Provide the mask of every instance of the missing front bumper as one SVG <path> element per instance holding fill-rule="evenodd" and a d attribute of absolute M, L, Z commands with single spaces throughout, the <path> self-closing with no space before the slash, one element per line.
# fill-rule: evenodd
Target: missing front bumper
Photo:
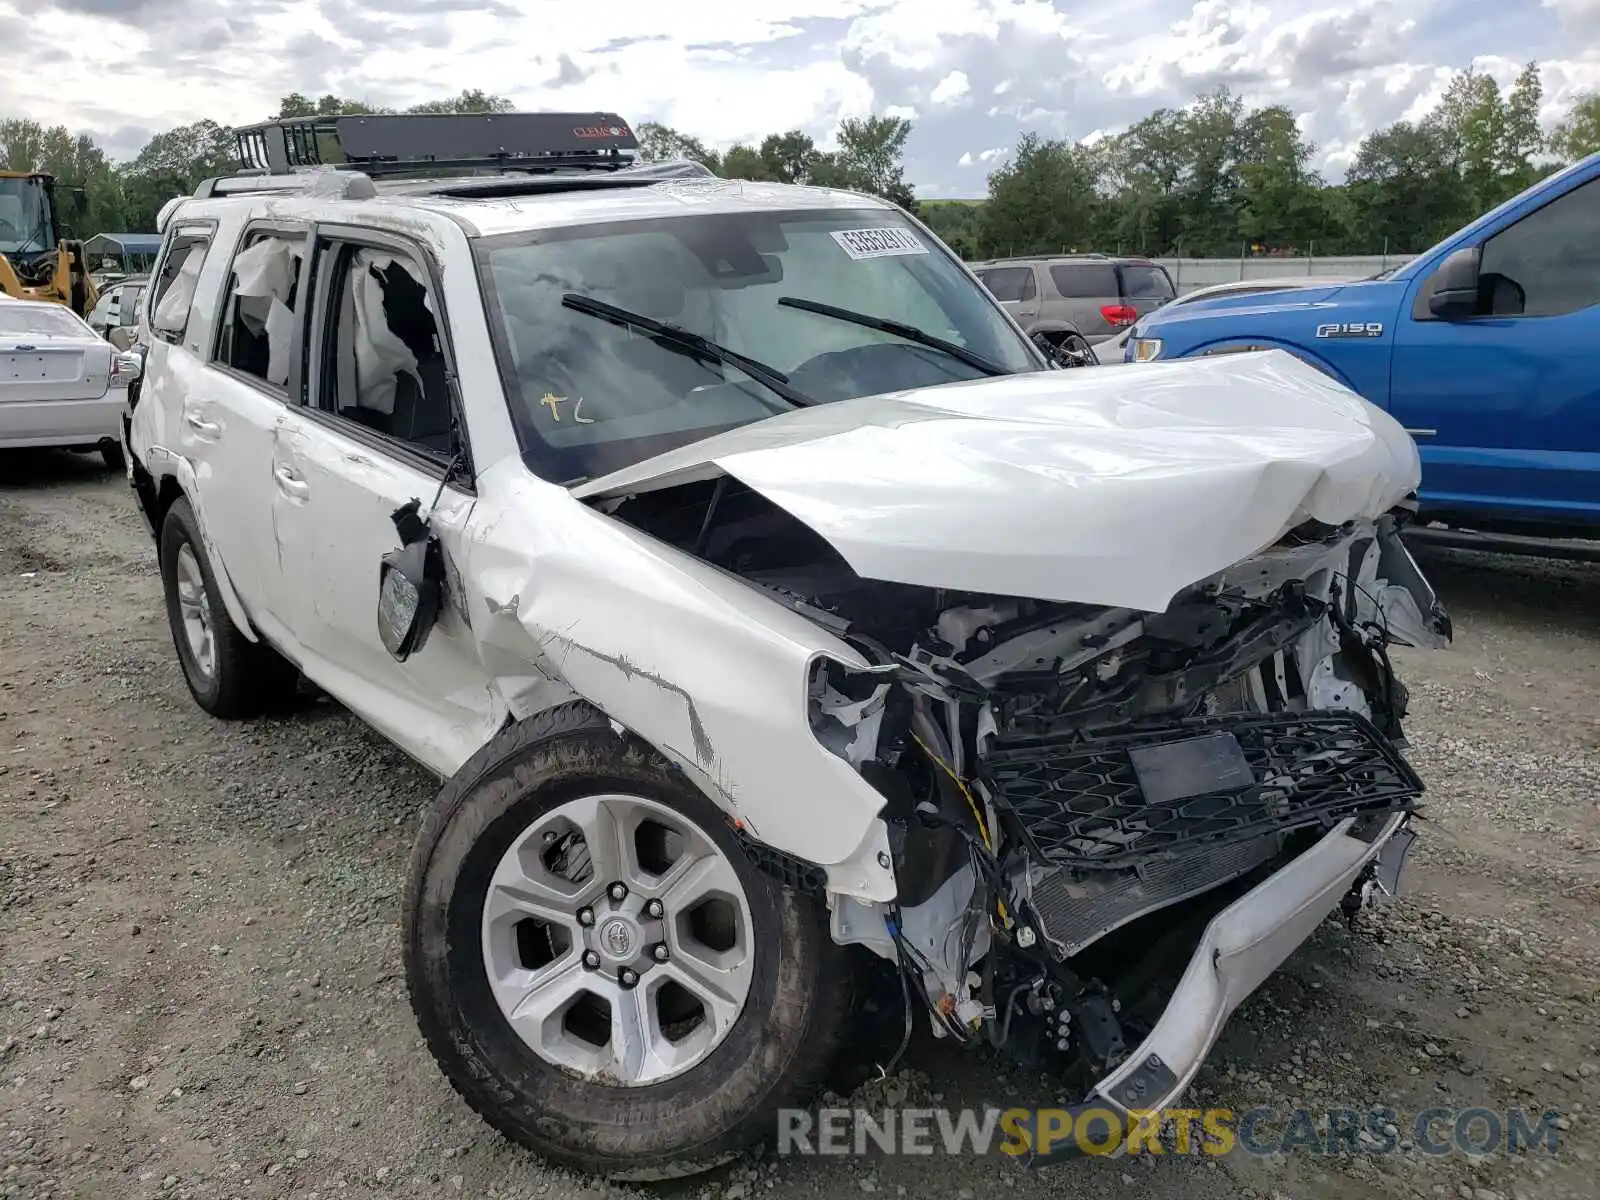
<path fill-rule="evenodd" d="M 1013 813 L 1032 854 L 1042 862 L 1079 871 L 1113 871 L 1145 866 L 1153 857 L 1217 849 L 1310 827 L 1332 828 L 1347 818 L 1410 808 L 1424 787 L 1401 753 L 1368 719 L 1352 711 L 1323 711 L 1309 713 L 1237 714 L 1084 738 L 1076 734 L 1008 743 L 992 752 L 987 761 L 1003 807 Z"/>
<path fill-rule="evenodd" d="M 1206 928 L 1181 979 L 1153 1030 L 1117 1069 L 1102 1079 L 1084 1101 L 1068 1109 L 1064 1118 L 1086 1135 L 1053 1139 L 1042 1153 L 1036 1138 L 1028 1162 L 1034 1166 L 1083 1155 L 1087 1146 L 1110 1155 L 1121 1153 L 1121 1139 L 1140 1115 L 1173 1106 L 1187 1089 L 1236 1008 L 1289 957 L 1335 909 L 1372 863 L 1389 881 L 1389 891 L 1397 887 L 1399 862 L 1410 839 L 1405 812 L 1361 820 L 1347 819 L 1308 849 L 1216 916 Z M 1397 853 L 1383 854 L 1398 833 Z"/>

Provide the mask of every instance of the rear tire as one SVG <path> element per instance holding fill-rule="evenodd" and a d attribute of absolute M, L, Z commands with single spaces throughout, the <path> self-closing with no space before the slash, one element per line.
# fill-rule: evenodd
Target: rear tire
<path fill-rule="evenodd" d="M 469 1105 L 507 1138 L 566 1167 L 613 1179 L 668 1179 L 707 1171 L 777 1132 L 780 1109 L 803 1107 L 820 1090 L 847 1022 L 851 992 L 845 954 L 827 934 L 820 905 L 786 888 L 753 865 L 723 813 L 650 747 L 613 729 L 603 716 L 581 703 L 552 710 L 503 731 L 446 783 L 424 823 L 411 862 L 403 935 L 406 976 L 414 1011 L 436 1062 Z M 616 950 L 594 936 L 610 930 L 608 874 L 639 878 L 628 862 L 642 862 L 638 828 L 624 823 L 618 872 L 597 853 L 585 875 L 557 876 L 540 847 L 563 846 L 551 829 L 568 812 L 591 814 L 635 803 L 690 831 L 696 866 L 709 858 L 746 903 L 743 945 L 749 953 L 741 1005 L 676 1071 L 652 1079 L 634 1072 L 611 1004 L 599 1021 L 608 1042 L 589 1066 L 561 1062 L 574 1014 L 591 1013 L 596 981 L 608 991 L 621 962 L 582 963 L 585 946 Z M 534 878 L 561 883 L 562 903 L 576 905 L 570 918 L 552 902 L 549 961 L 532 966 L 525 955 L 508 974 L 491 953 L 498 921 L 508 861 Z M 528 1006 L 515 1027 L 503 1000 L 511 977 L 532 1001 L 546 977 L 577 989 L 577 999 Z M 633 994 L 661 1024 L 645 1036 L 659 1038 L 668 1018 L 652 1007 L 662 995 L 647 958 Z M 668 863 L 658 878 L 686 882 L 696 875 Z M 664 919 L 675 932 L 694 914 L 668 911 Z M 520 954 L 523 925 L 536 923 L 513 905 Z M 674 940 L 671 963 L 697 961 Z M 640 905 L 649 889 L 635 884 Z M 661 893 L 674 904 L 675 886 Z"/>
<path fill-rule="evenodd" d="M 109 470 L 120 473 L 126 470 L 126 463 L 123 449 L 120 444 L 108 442 L 101 444 L 99 450 L 105 465 Z"/>
<path fill-rule="evenodd" d="M 299 672 L 266 643 L 249 641 L 234 625 L 223 602 L 189 500 L 180 497 L 168 509 L 160 530 L 159 559 L 169 624 L 186 682 L 197 704 L 210 715 L 224 719 L 244 718 L 286 706 L 295 696 Z"/>

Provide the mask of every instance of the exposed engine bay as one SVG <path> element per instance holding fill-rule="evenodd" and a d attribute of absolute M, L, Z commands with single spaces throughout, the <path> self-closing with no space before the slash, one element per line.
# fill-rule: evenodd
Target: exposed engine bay
<path fill-rule="evenodd" d="M 1391 645 L 1439 646 L 1451 638 L 1450 620 L 1398 539 L 1406 507 L 1372 521 L 1301 525 L 1265 551 L 1179 593 L 1160 614 L 865 580 L 804 523 L 727 475 L 609 502 L 607 512 L 763 590 L 858 649 L 874 667 L 864 671 L 818 658 L 809 685 L 811 727 L 821 744 L 852 764 L 883 795 L 899 895 L 893 905 L 829 896 L 834 940 L 866 947 L 899 968 L 909 1006 L 921 1008 L 937 1036 L 1003 1046 L 1029 1059 L 1063 1055 L 1092 1080 L 1118 1068 L 1166 1003 L 1161 971 L 1186 960 L 1200 930 L 1227 903 L 1345 820 L 1370 823 L 1412 809 L 1424 787 L 1401 753 L 1407 695 L 1388 658 Z M 805 874 L 773 861 L 791 883 Z"/>

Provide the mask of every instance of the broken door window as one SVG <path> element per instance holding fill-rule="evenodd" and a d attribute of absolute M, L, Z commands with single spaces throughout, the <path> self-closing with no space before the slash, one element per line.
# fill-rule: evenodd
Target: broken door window
<path fill-rule="evenodd" d="M 446 366 L 434 302 L 421 269 L 409 258 L 368 247 L 345 245 L 324 250 L 325 260 L 334 263 L 333 298 L 326 338 L 323 378 L 317 406 L 374 430 L 439 455 L 449 455 L 452 445 L 452 417 Z"/>
<path fill-rule="evenodd" d="M 296 294 L 304 240 L 279 234 L 261 233 L 247 237 L 246 246 L 235 256 L 222 336 L 218 346 L 217 361 L 276 387 L 283 387 L 288 379 Z"/>

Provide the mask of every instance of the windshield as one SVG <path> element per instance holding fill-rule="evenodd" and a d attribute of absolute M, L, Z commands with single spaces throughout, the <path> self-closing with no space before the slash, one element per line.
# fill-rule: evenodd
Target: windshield
<path fill-rule="evenodd" d="M 790 407 L 758 378 L 723 356 L 690 353 L 635 325 L 601 319 L 562 302 L 570 294 L 681 328 L 772 373 L 809 402 L 823 402 L 979 378 L 994 371 L 1040 371 L 1045 364 L 989 296 L 950 255 L 896 212 L 871 209 L 696 215 L 512 235 L 479 242 L 478 259 L 502 376 L 528 464 L 543 477 L 564 483 L 590 478 Z M 798 305 L 799 300 L 906 327 L 901 334 Z M 927 335 L 920 345 L 903 334 Z"/>
<path fill-rule="evenodd" d="M 0 254 L 36 254 L 52 249 L 50 209 L 43 184 L 38 178 L 28 177 L 18 178 L 0 177 Z"/>

